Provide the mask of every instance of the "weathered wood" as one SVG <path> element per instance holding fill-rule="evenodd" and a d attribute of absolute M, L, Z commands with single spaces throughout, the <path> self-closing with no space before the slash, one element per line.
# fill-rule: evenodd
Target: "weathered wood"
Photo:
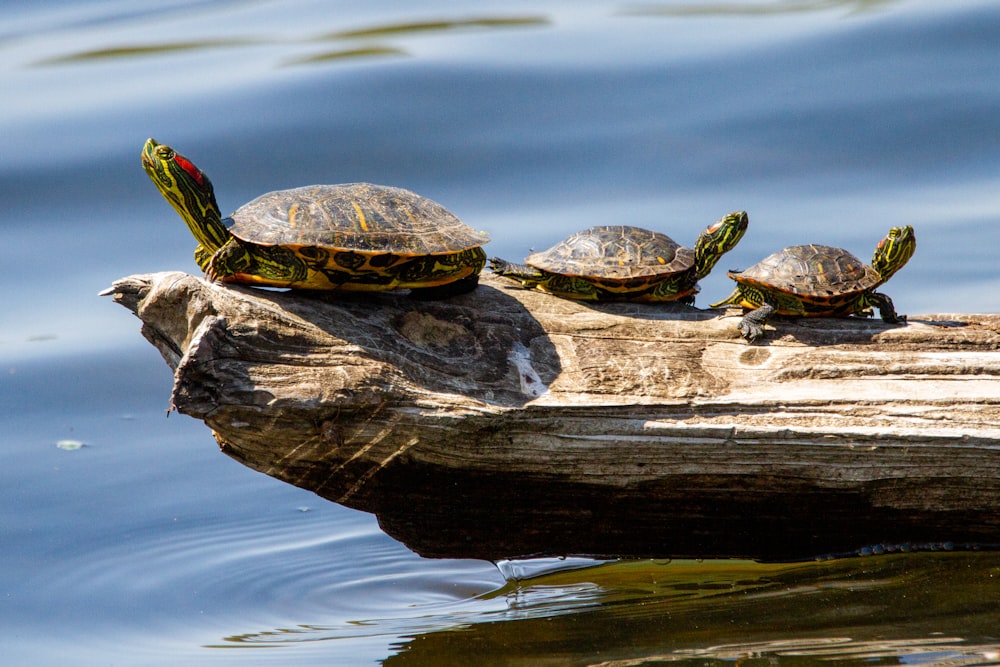
<path fill-rule="evenodd" d="M 681 305 L 582 304 L 516 288 L 488 274 L 475 292 L 443 301 L 418 301 L 399 294 L 341 296 L 270 291 L 218 285 L 178 272 L 119 279 L 109 292 L 142 319 L 142 332 L 176 371 L 171 405 L 206 422 L 227 454 L 253 468 L 347 506 L 375 513 L 385 531 L 425 556 L 497 559 L 538 555 L 795 558 L 849 551 L 873 544 L 1000 545 L 1000 315 L 913 316 L 905 327 L 862 319 L 780 320 L 766 345 L 749 346 L 737 335 L 735 310 L 726 316 Z"/>

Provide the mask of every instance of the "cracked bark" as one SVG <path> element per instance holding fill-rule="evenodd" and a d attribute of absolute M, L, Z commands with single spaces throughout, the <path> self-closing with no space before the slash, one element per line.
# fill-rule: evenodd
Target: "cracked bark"
<path fill-rule="evenodd" d="M 282 292 L 216 285 L 179 272 L 121 278 L 108 293 L 142 319 L 142 332 L 176 372 L 170 405 L 208 424 L 225 453 L 253 468 L 347 506 L 375 513 L 385 531 L 424 556 L 494 559 L 547 555 L 792 559 L 851 552 L 869 545 L 981 547 L 1000 544 L 1000 315 L 913 316 L 906 327 L 859 319 L 777 320 L 766 344 L 750 347 L 736 334 L 737 311 L 722 315 L 681 305 L 583 304 L 518 289 L 488 274 L 474 293 L 436 302 L 420 302 L 395 293 L 355 296 Z"/>

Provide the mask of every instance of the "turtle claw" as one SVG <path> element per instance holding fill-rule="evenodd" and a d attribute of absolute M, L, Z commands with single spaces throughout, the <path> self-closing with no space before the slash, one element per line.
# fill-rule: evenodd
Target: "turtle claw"
<path fill-rule="evenodd" d="M 764 333 L 764 325 L 768 318 L 775 312 L 776 308 L 765 302 L 762 306 L 746 314 L 739 323 L 738 328 L 742 336 L 751 344 L 755 343 Z"/>
<path fill-rule="evenodd" d="M 751 344 L 755 343 L 764 333 L 764 329 L 761 325 L 751 322 L 746 322 L 745 320 L 740 322 L 739 326 L 739 330 L 742 336 Z"/>
<path fill-rule="evenodd" d="M 211 264 L 205 271 L 204 277 L 209 283 L 216 284 L 222 284 L 222 280 L 215 272 Z"/>

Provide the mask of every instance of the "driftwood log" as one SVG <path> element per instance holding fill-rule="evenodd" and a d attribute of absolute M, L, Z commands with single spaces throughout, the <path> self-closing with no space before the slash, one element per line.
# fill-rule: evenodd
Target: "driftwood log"
<path fill-rule="evenodd" d="M 794 559 L 875 549 L 947 544 L 951 548 L 993 548 L 1000 541 L 1000 315 L 913 316 L 905 327 L 864 319 L 778 320 L 765 345 L 749 346 L 736 334 L 737 310 L 722 314 L 680 305 L 588 305 L 520 289 L 488 274 L 475 292 L 441 301 L 419 301 L 402 294 L 346 296 L 269 291 L 213 284 L 179 272 L 122 278 L 107 292 L 141 318 L 142 332 L 176 372 L 171 406 L 208 424 L 225 453 L 250 467 L 346 506 L 375 513 L 383 529 L 423 556 L 498 559 L 544 555 Z"/>

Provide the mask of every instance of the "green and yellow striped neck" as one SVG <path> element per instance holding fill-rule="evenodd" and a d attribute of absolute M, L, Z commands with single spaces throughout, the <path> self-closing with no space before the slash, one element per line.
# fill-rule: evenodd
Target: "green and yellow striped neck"
<path fill-rule="evenodd" d="M 710 273 L 723 254 L 733 249 L 745 234 L 748 226 L 748 217 L 746 211 L 738 211 L 729 214 L 711 225 L 700 234 L 695 244 L 695 272 L 698 279 L 702 279 Z"/>
<path fill-rule="evenodd" d="M 907 225 L 903 227 L 894 227 L 889 232 L 879 243 L 874 253 L 872 261 L 872 267 L 880 276 L 883 283 L 888 280 L 891 276 L 905 265 L 914 253 L 916 245 L 915 234 L 912 226 Z"/>
<path fill-rule="evenodd" d="M 215 197 L 212 184 L 208 177 L 189 160 L 168 146 L 160 144 L 151 138 L 145 142 L 141 157 L 143 168 L 159 191 L 179 214 L 203 249 L 213 254 L 232 238 L 222 221 L 222 216 Z"/>

